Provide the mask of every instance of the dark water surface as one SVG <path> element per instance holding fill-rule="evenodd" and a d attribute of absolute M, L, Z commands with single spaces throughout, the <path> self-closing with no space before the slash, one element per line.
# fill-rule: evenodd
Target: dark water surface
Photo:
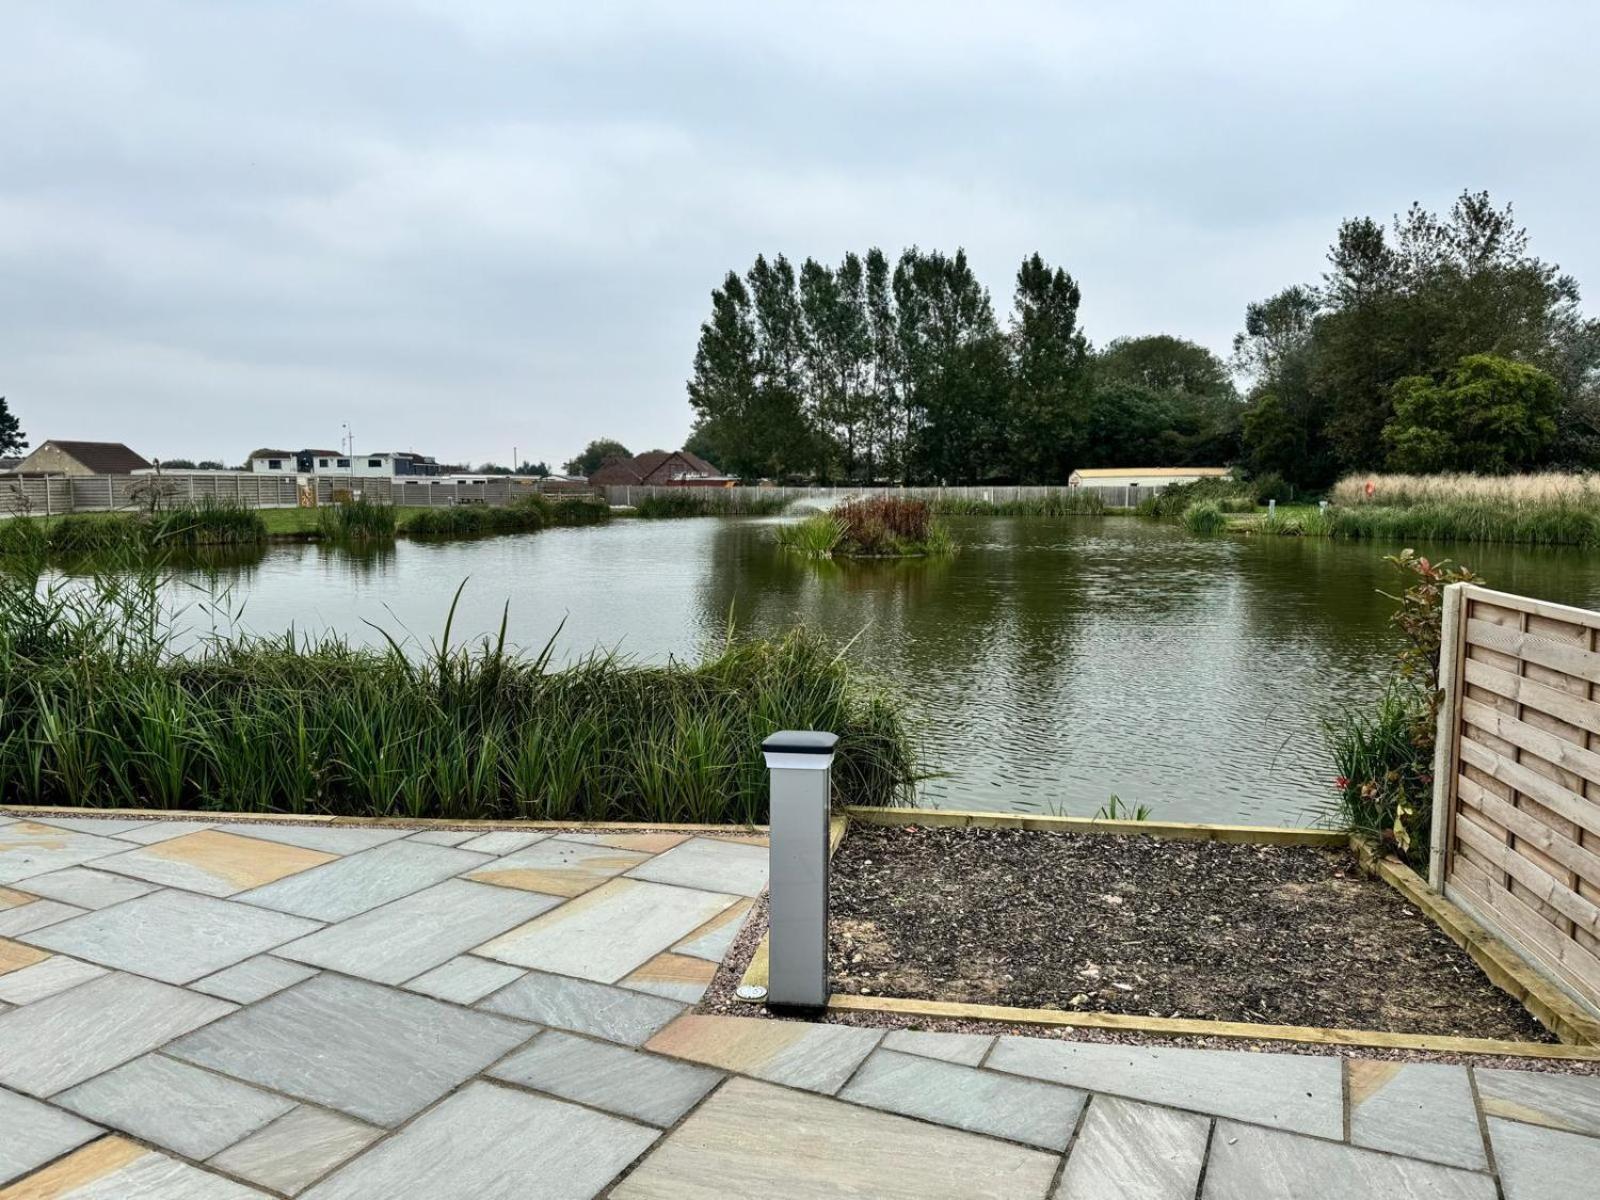
<path fill-rule="evenodd" d="M 372 624 L 424 645 L 441 634 L 452 594 L 467 579 L 452 640 L 495 632 L 507 600 L 511 641 L 536 650 L 562 625 L 556 656 L 567 659 L 603 646 L 642 658 L 693 657 L 725 636 L 731 616 L 742 630 L 766 635 L 803 621 L 853 645 L 851 655 L 897 683 L 925 717 L 925 756 L 949 775 L 924 785 L 923 804 L 1089 814 L 1113 793 L 1168 820 L 1309 824 L 1333 792 L 1319 721 L 1334 708 L 1372 694 L 1396 645 L 1387 621 L 1396 578 L 1381 556 L 1398 548 L 1291 538 L 1193 537 L 1176 527 L 1128 517 L 1042 519 L 970 518 L 951 522 L 963 551 L 953 560 L 812 565 L 775 549 L 769 519 L 618 520 L 606 527 L 437 544 L 406 541 L 372 557 L 355 557 L 309 544 L 275 547 L 253 564 L 216 573 L 241 626 L 259 633 L 334 630 L 362 643 L 382 640 Z M 1421 546 L 1466 560 L 1496 587 L 1590 608 L 1600 602 L 1600 557 L 1575 551 Z M 195 607 L 190 624 L 212 620 Z"/>

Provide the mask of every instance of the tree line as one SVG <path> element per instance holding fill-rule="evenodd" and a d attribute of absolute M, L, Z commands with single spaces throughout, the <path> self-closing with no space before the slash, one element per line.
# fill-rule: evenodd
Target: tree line
<path fill-rule="evenodd" d="M 695 422 L 688 448 L 739 476 L 844 481 L 1061 483 L 1078 466 L 1235 465 L 1318 489 L 1347 471 L 1373 469 L 1500 471 L 1600 464 L 1600 321 L 1582 317 L 1576 281 L 1529 253 L 1527 232 L 1483 193 L 1465 193 L 1443 217 L 1416 206 L 1388 227 L 1366 217 L 1341 223 L 1320 285 L 1296 285 L 1249 307 L 1230 361 L 1172 334 L 1119 338 L 1094 348 L 1078 320 L 1082 291 L 1070 274 L 1034 253 L 1020 264 L 1004 326 L 962 250 L 952 255 L 911 247 L 893 262 L 878 248 L 845 255 L 838 266 L 759 255 L 745 273 L 730 271 L 712 295 L 687 387 Z"/>

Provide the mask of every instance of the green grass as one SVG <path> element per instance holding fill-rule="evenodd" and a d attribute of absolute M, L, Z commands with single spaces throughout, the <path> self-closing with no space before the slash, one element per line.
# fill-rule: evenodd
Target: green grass
<path fill-rule="evenodd" d="M 788 505 L 781 496 L 747 498 L 734 496 L 719 489 L 680 488 L 670 492 L 647 495 L 634 504 L 634 516 L 650 519 L 690 517 L 776 515 Z"/>
<path fill-rule="evenodd" d="M 1431 502 L 1399 507 L 1370 504 L 1329 506 L 1323 513 L 1314 508 L 1280 508 L 1276 516 L 1262 516 L 1239 523 L 1248 532 L 1293 536 L 1324 536 L 1353 540 L 1416 542 L 1504 543 L 1549 546 L 1600 547 L 1600 509 L 1568 502 L 1513 505 L 1460 502 Z"/>
<path fill-rule="evenodd" d="M 324 541 L 339 543 L 354 543 L 388 540 L 394 538 L 398 519 L 395 510 L 392 506 L 358 498 L 350 501 L 320 506 L 316 509 L 318 520 L 318 533 Z"/>
<path fill-rule="evenodd" d="M 935 499 L 928 502 L 933 513 L 943 516 L 979 516 L 1046 517 L 1087 515 L 1094 516 L 1104 515 L 1108 508 L 1099 493 L 1075 491 L 1064 491 L 1046 497 L 997 502 L 953 497 Z"/>
<path fill-rule="evenodd" d="M 818 513 L 791 524 L 777 525 L 773 532 L 774 540 L 784 549 L 810 558 L 831 558 L 844 539 L 845 529 L 843 522 L 828 513 Z"/>
<path fill-rule="evenodd" d="M 40 557 L 75 559 L 101 554 L 126 552 L 151 553 L 211 546 L 252 545 L 266 540 L 267 532 L 258 510 L 208 502 L 197 506 L 126 514 L 73 514 L 50 518 L 13 517 L 0 523 L 0 556 L 31 558 Z"/>
<path fill-rule="evenodd" d="M 1215 501 L 1202 501 L 1190 505 L 1182 513 L 1181 522 L 1189 532 L 1200 535 L 1211 535 L 1225 530 L 1231 524 L 1221 505 Z"/>
<path fill-rule="evenodd" d="M 759 742 L 778 728 L 817 728 L 841 735 L 833 778 L 839 803 L 887 804 L 906 800 L 918 772 L 901 702 L 807 630 L 770 640 L 733 639 L 698 663 L 649 664 L 598 654 L 558 670 L 549 646 L 531 657 L 507 650 L 505 632 L 469 645 L 452 641 L 450 623 L 428 653 L 362 649 L 332 637 L 210 640 L 186 655 L 175 654 L 155 572 L 135 568 L 68 587 L 23 571 L 0 571 L 0 764 L 11 800 L 27 804 L 423 817 L 760 823 L 766 819 L 768 782 Z"/>
<path fill-rule="evenodd" d="M 548 527 L 600 523 L 609 519 L 610 509 L 604 501 L 587 497 L 553 500 L 535 493 L 502 507 L 472 505 L 422 510 L 407 518 L 400 528 L 408 535 L 422 537 L 460 537 L 537 531 Z"/>

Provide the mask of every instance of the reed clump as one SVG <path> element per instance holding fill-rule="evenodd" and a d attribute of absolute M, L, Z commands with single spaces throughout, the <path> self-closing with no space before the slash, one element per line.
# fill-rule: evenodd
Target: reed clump
<path fill-rule="evenodd" d="M 1101 516 L 1107 512 L 1107 506 L 1099 493 L 1076 490 L 1064 490 L 1041 497 L 995 501 L 954 497 L 938 498 L 928 501 L 932 513 L 941 516 L 991 516 L 1024 517 Z"/>
<path fill-rule="evenodd" d="M 737 496 L 721 489 L 699 488 L 679 488 L 668 492 L 654 493 L 640 498 L 634 506 L 635 516 L 650 519 L 720 516 L 753 516 L 774 515 L 786 508 L 786 501 L 780 496 Z"/>
<path fill-rule="evenodd" d="M 71 514 L 56 518 L 42 519 L 19 516 L 0 522 L 0 556 L 69 559 L 128 552 L 149 553 L 214 546 L 252 545 L 265 541 L 268 534 L 259 512 L 250 508 L 207 500 L 195 505 L 132 513 Z"/>
<path fill-rule="evenodd" d="M 1339 481 L 1332 490 L 1331 500 L 1344 507 L 1368 506 L 1395 507 L 1459 503 L 1510 508 L 1535 507 L 1574 507 L 1600 510 L 1600 474 L 1547 472 L 1518 475 L 1487 476 L 1464 474 L 1412 475 L 1400 474 L 1350 475 Z"/>
<path fill-rule="evenodd" d="M 950 555 L 957 549 L 948 528 L 933 515 L 929 502 L 895 497 L 876 497 L 842 503 L 828 513 L 819 513 L 794 524 L 778 526 L 774 535 L 780 546 L 813 557 L 895 558 Z"/>
<path fill-rule="evenodd" d="M 1189 532 L 1199 535 L 1210 535 L 1218 533 L 1227 528 L 1229 521 L 1220 504 L 1214 500 L 1196 502 L 1185 508 L 1180 519 L 1182 524 Z"/>
<path fill-rule="evenodd" d="M 504 506 L 461 505 L 416 512 L 405 521 L 401 530 L 408 535 L 422 537 L 463 537 L 530 532 L 552 527 L 594 524 L 609 520 L 610 510 L 605 502 L 593 497 L 577 497 L 554 500 L 539 494 L 531 494 Z"/>
<path fill-rule="evenodd" d="M 11 799 L 28 804 L 414 817 L 760 823 L 766 819 L 768 787 L 759 742 L 778 728 L 830 729 L 841 736 L 833 778 L 840 803 L 887 804 L 907 800 L 917 775 L 906 713 L 897 699 L 808 630 L 765 641 L 734 638 L 698 663 L 645 664 L 603 653 L 557 668 L 550 644 L 531 657 L 508 650 L 504 618 L 497 636 L 458 646 L 449 623 L 433 647 L 358 648 L 335 636 L 213 639 L 182 655 L 172 650 L 176 615 L 163 608 L 160 577 L 135 563 L 126 570 L 68 583 L 48 583 L 36 571 L 0 571 L 0 763 Z"/>

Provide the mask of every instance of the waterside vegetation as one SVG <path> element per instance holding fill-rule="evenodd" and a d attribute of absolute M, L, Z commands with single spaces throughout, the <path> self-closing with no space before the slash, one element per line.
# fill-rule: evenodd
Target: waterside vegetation
<path fill-rule="evenodd" d="M 841 803 L 894 804 L 907 798 L 917 772 L 910 729 L 901 702 L 813 634 L 801 629 L 774 640 L 733 639 L 698 663 L 644 664 L 600 653 L 557 668 L 551 644 L 531 657 L 507 649 L 504 620 L 498 637 L 456 646 L 447 621 L 441 640 L 420 656 L 391 640 L 387 650 L 358 649 L 335 637 L 212 639 L 180 656 L 172 646 L 180 615 L 163 606 L 163 579 L 137 566 L 68 585 L 10 568 L 0 574 L 0 763 L 12 800 L 27 804 L 449 818 L 515 818 L 676 822 L 763 822 L 769 793 L 759 742 L 779 728 L 825 728 L 841 734 L 833 781 Z"/>
<path fill-rule="evenodd" d="M 773 531 L 776 542 L 785 549 L 814 558 L 898 558 L 952 555 L 957 548 L 946 526 L 934 516 L 928 502 L 892 497 L 876 497 L 842 503 L 831 511 L 815 514 L 798 522 L 779 526 Z"/>
<path fill-rule="evenodd" d="M 764 516 L 775 515 L 783 510 L 789 502 L 778 496 L 742 497 L 721 489 L 697 488 L 677 488 L 667 492 L 653 493 L 640 498 L 634 506 L 634 516 L 649 519 L 724 516 Z"/>

